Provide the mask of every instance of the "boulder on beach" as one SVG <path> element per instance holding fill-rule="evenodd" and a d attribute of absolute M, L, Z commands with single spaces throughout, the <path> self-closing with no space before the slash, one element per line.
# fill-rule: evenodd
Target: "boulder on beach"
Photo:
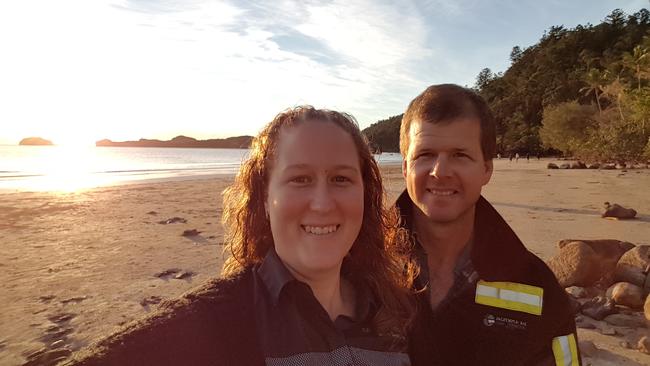
<path fill-rule="evenodd" d="M 616 169 L 616 165 L 612 163 L 607 163 L 609 164 L 603 164 L 601 167 L 601 169 L 606 170 L 614 170 Z"/>
<path fill-rule="evenodd" d="M 572 163 L 571 162 L 570 169 L 586 169 L 587 167 L 584 163 L 580 161 L 577 161 Z"/>
<path fill-rule="evenodd" d="M 548 163 L 547 165 L 547 169 L 558 169 L 558 166 L 556 164 L 552 163 Z"/>
<path fill-rule="evenodd" d="M 560 249 L 559 253 L 549 261 L 549 266 L 555 274 L 558 280 L 563 287 L 575 286 L 591 286 L 601 279 L 603 283 L 600 285 L 608 286 L 612 283 L 617 263 L 623 254 L 635 246 L 630 243 L 612 239 L 587 240 L 565 239 L 559 241 L 557 245 Z"/>
<path fill-rule="evenodd" d="M 605 218 L 610 217 L 620 219 L 631 219 L 635 217 L 637 213 L 634 209 L 629 208 L 625 208 L 615 203 L 604 202 L 604 207 L 602 211 L 601 216 Z"/>
<path fill-rule="evenodd" d="M 562 163 L 561 165 L 560 163 L 559 169 L 570 169 L 571 165 L 568 163 Z"/>
<path fill-rule="evenodd" d="M 644 303 L 643 289 L 640 287 L 630 283 L 624 282 L 618 282 L 613 285 L 608 289 L 607 293 L 607 297 L 611 298 L 617 305 L 623 305 L 634 309 L 638 309 L 642 307 Z"/>
<path fill-rule="evenodd" d="M 642 316 L 638 313 L 632 313 L 630 314 L 613 314 L 606 316 L 603 320 L 607 323 L 613 326 L 621 327 L 636 328 L 641 328 L 645 327 L 645 321 Z"/>
<path fill-rule="evenodd" d="M 586 315 L 593 319 L 597 320 L 601 320 L 607 316 L 616 313 L 616 308 L 614 302 L 610 299 L 603 297 L 598 296 L 591 299 L 584 303 L 581 310 L 582 314 Z"/>
<path fill-rule="evenodd" d="M 639 351 L 646 354 L 650 354 L 650 337 L 646 336 L 643 336 L 638 342 L 637 346 Z"/>
<path fill-rule="evenodd" d="M 650 266 L 650 245 L 640 245 L 626 252 L 619 260 L 616 266 L 614 277 L 616 281 L 624 282 L 628 282 L 641 287 L 645 286 Z"/>
<path fill-rule="evenodd" d="M 599 163 L 593 163 L 588 165 L 588 169 L 600 169 L 600 167 L 601 167 Z"/>
<path fill-rule="evenodd" d="M 587 287 L 592 285 L 601 278 L 601 266 L 599 260 L 600 258 L 590 246 L 583 242 L 573 242 L 566 245 L 553 257 L 548 261 L 548 265 L 555 275 L 559 283 L 562 287 L 577 286 Z"/>

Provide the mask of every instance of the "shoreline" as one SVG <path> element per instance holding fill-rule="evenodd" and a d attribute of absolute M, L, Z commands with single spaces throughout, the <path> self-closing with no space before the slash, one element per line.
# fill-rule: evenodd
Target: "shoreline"
<path fill-rule="evenodd" d="M 0 337 L 0 364 L 20 364 L 30 354 L 58 340 L 75 350 L 99 338 L 131 320 L 141 317 L 165 299 L 173 298 L 209 279 L 219 275 L 224 258 L 221 219 L 221 193 L 232 181 L 234 174 L 118 185 L 68 192 L 28 192 L 0 193 L 0 234 L 3 238 L 3 249 L 0 253 L 0 299 L 3 311 L 0 315 L 3 333 Z M 496 159 L 492 180 L 484 189 L 484 196 L 493 204 L 529 249 L 544 260 L 556 253 L 556 242 L 561 239 L 615 239 L 629 241 L 637 245 L 650 243 L 650 196 L 646 193 L 650 183 L 650 170 L 608 171 L 586 170 L 546 170 L 547 161 L 511 162 Z M 594 331 L 580 329 L 579 339 L 593 339 L 617 357 L 649 363 L 650 356 L 631 350 L 620 350 L 617 338 L 601 336 Z M 400 164 L 393 163 L 380 166 L 389 202 L 393 202 L 405 187 Z M 598 210 L 604 200 L 637 209 L 638 220 L 614 221 L 601 219 Z M 182 231 L 194 228 L 201 232 L 197 237 L 182 237 Z M 186 223 L 159 224 L 174 217 L 186 219 Z"/>

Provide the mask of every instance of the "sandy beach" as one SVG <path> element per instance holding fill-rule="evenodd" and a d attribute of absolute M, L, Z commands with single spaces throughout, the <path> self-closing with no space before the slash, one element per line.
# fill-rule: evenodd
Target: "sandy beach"
<path fill-rule="evenodd" d="M 185 180 L 137 184 L 98 188 L 72 193 L 42 192 L 0 192 L 0 284 L 0 365 L 22 364 L 28 355 L 59 340 L 73 350 L 97 339 L 116 327 L 145 314 L 161 300 L 175 297 L 211 277 L 219 275 L 224 256 L 221 223 L 221 192 L 232 180 L 232 176 L 214 176 Z M 512 161 L 495 159 L 495 171 L 491 182 L 484 190 L 484 195 L 506 219 L 529 249 L 545 260 L 556 252 L 556 241 L 563 239 L 617 239 L 631 242 L 637 245 L 650 243 L 650 170 L 547 170 L 546 165 L 550 160 Z M 591 360 L 591 365 L 649 365 L 650 356 L 618 346 L 622 338 L 602 335 L 596 331 L 580 329 L 578 338 L 592 340 L 602 351 L 602 358 Z M 605 220 L 600 217 L 599 211 L 605 200 L 638 210 L 638 219 L 626 221 Z M 391 203 L 404 188 L 400 166 L 382 167 Z M 195 229 L 201 232 L 197 237 L 182 237 L 183 230 Z M 183 222 L 160 224 L 175 217 L 187 220 Z"/>

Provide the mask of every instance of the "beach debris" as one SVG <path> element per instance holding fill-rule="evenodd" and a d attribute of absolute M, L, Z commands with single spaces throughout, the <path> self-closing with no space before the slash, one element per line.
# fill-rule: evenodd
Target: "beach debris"
<path fill-rule="evenodd" d="M 180 279 L 191 278 L 194 274 L 194 272 L 190 271 L 181 271 L 181 272 L 176 274 L 174 277 L 174 279 Z"/>
<path fill-rule="evenodd" d="M 76 296 L 78 297 L 73 297 L 61 300 L 60 302 L 63 304 L 72 303 L 70 302 L 77 303 L 78 303 L 87 299 L 89 297 L 87 296 Z"/>
<path fill-rule="evenodd" d="M 650 339 L 648 336 L 644 336 L 638 341 L 637 348 L 640 352 L 647 354 L 650 354 Z"/>
<path fill-rule="evenodd" d="M 613 314 L 606 316 L 603 320 L 607 323 L 613 326 L 633 328 L 645 328 L 645 320 L 640 314 L 636 313 L 630 314 Z"/>
<path fill-rule="evenodd" d="M 159 296 L 152 295 L 145 298 L 140 301 L 140 305 L 144 307 L 147 307 L 151 305 L 155 305 L 161 302 L 162 300 L 163 299 Z"/>
<path fill-rule="evenodd" d="M 634 209 L 629 208 L 625 208 L 615 203 L 604 202 L 604 207 L 601 216 L 605 218 L 610 217 L 620 219 L 631 219 L 635 217 L 637 213 Z"/>
<path fill-rule="evenodd" d="M 547 165 L 547 169 L 558 169 L 558 166 L 554 163 L 548 163 Z"/>
<path fill-rule="evenodd" d="M 640 309 L 644 305 L 643 289 L 640 287 L 630 283 L 624 282 L 618 282 L 611 286 L 607 291 L 607 297 L 612 299 L 617 305 L 621 305 L 636 309 Z"/>
<path fill-rule="evenodd" d="M 181 269 L 175 268 L 171 268 L 154 274 L 154 277 L 157 277 L 162 279 L 166 279 L 172 276 L 181 271 Z"/>
<path fill-rule="evenodd" d="M 166 220 L 165 220 L 160 221 L 157 223 L 165 225 L 167 224 L 182 223 L 187 223 L 187 220 L 181 217 L 173 217 Z"/>
<path fill-rule="evenodd" d="M 197 236 L 202 232 L 195 229 L 191 229 L 187 230 L 184 230 L 181 236 L 189 237 L 193 236 Z"/>
<path fill-rule="evenodd" d="M 595 356 L 598 352 L 598 349 L 595 344 L 591 341 L 579 341 L 578 343 L 580 351 L 580 354 L 585 357 L 591 357 Z"/>
<path fill-rule="evenodd" d="M 571 166 L 570 163 L 562 163 L 561 165 L 560 163 L 559 169 L 570 169 Z"/>
<path fill-rule="evenodd" d="M 145 214 L 152 215 L 156 215 L 159 213 L 155 211 L 150 211 Z"/>
<path fill-rule="evenodd" d="M 26 356 L 27 362 L 22 365 L 25 366 L 46 366 L 55 365 L 69 357 L 72 353 L 71 349 L 65 348 L 60 348 L 51 350 L 47 348 L 43 348 Z"/>
<path fill-rule="evenodd" d="M 587 166 L 588 169 L 600 169 L 601 165 L 598 163 L 592 163 Z"/>
<path fill-rule="evenodd" d="M 56 297 L 55 295 L 44 295 L 39 297 L 39 301 L 44 303 L 48 303 Z"/>
<path fill-rule="evenodd" d="M 570 168 L 573 169 L 585 169 L 587 168 L 586 164 L 580 161 L 576 161 L 576 162 L 571 163 Z"/>
<path fill-rule="evenodd" d="M 48 321 L 49 320 L 54 323 L 65 323 L 69 321 L 74 318 L 77 314 L 69 313 L 60 313 L 62 314 L 55 315 L 48 317 Z"/>
<path fill-rule="evenodd" d="M 616 281 L 624 282 L 628 282 L 641 287 L 647 286 L 646 283 L 648 280 L 648 273 L 650 270 L 650 245 L 640 245 L 626 252 L 620 259 L 617 264 L 614 277 Z"/>
<path fill-rule="evenodd" d="M 607 316 L 616 313 L 615 305 L 613 301 L 604 297 L 597 296 L 589 300 L 583 304 L 581 310 L 582 314 L 586 315 L 593 319 L 597 320 L 601 320 Z"/>

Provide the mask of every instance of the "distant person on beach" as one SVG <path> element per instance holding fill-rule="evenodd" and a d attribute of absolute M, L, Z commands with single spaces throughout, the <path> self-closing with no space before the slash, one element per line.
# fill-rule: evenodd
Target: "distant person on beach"
<path fill-rule="evenodd" d="M 223 279 L 216 279 L 174 301 L 164 303 L 157 312 L 109 337 L 77 355 L 75 365 L 410 365 L 407 349 L 407 331 L 415 316 L 411 265 L 401 257 L 408 253 L 399 240 L 397 212 L 384 207 L 384 192 L 379 169 L 354 119 L 347 114 L 305 106 L 291 109 L 277 115 L 253 141 L 249 157 L 242 165 L 234 183 L 224 193 L 225 246 L 230 256 L 224 264 Z"/>
<path fill-rule="evenodd" d="M 566 294 L 544 262 L 527 250 L 495 208 L 481 196 L 482 187 L 489 182 L 493 171 L 492 158 L 496 144 L 494 120 L 485 101 L 471 90 L 454 85 L 432 85 L 411 102 L 402 119 L 400 134 L 400 145 L 406 189 L 396 202 L 402 217 L 402 223 L 409 231 L 414 244 L 414 257 L 418 259 L 421 270 L 415 284 L 421 292 L 422 306 L 411 337 L 411 361 L 417 365 L 579 365 L 579 360 L 574 317 Z"/>

